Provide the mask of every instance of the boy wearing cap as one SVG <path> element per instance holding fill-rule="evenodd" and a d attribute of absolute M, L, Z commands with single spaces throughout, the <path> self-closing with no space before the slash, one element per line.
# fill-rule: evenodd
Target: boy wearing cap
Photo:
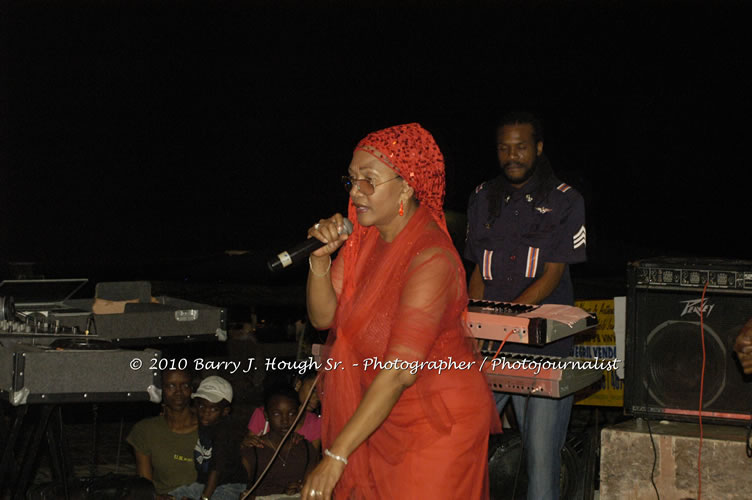
<path fill-rule="evenodd" d="M 228 421 L 233 393 L 231 384 L 222 377 L 210 376 L 203 380 L 196 391 L 191 395 L 197 411 L 199 423 L 198 438 L 194 451 L 194 462 L 197 473 L 197 482 L 179 487 L 169 493 L 178 500 L 185 498 L 193 500 L 237 500 L 246 486 L 246 473 L 241 461 L 239 451 L 239 443 L 242 439 L 242 428 L 235 429 Z"/>

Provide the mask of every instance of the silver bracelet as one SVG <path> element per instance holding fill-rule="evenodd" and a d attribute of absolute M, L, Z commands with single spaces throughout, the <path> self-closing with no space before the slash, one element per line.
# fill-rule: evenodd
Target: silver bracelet
<path fill-rule="evenodd" d="M 323 274 L 316 273 L 313 269 L 310 255 L 308 259 L 309 263 L 309 268 L 312 274 L 317 277 L 323 277 L 327 275 L 328 274 L 331 267 L 332 261 L 331 257 L 329 257 L 329 263 L 327 268 Z"/>
<path fill-rule="evenodd" d="M 348 460 L 345 458 L 341 456 L 336 455 L 329 451 L 329 449 L 324 449 L 324 454 L 329 457 L 342 462 L 346 465 L 348 464 Z"/>

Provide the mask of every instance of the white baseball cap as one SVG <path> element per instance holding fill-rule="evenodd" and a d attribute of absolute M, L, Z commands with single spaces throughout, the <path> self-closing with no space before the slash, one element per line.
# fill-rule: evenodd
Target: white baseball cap
<path fill-rule="evenodd" d="M 213 403 L 217 403 L 224 399 L 232 403 L 233 391 L 231 384 L 223 378 L 218 376 L 209 376 L 201 382 L 196 392 L 191 395 L 191 398 L 195 398 L 199 397 L 207 400 Z"/>

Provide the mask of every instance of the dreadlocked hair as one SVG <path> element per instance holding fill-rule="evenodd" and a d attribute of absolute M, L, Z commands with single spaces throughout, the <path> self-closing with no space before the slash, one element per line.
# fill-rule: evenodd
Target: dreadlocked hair
<path fill-rule="evenodd" d="M 522 111 L 513 111 L 502 116 L 497 125 L 497 131 L 504 126 L 508 126 L 528 124 L 532 126 L 533 130 L 533 137 L 535 144 L 544 140 L 544 130 L 542 122 L 533 113 Z"/>
<path fill-rule="evenodd" d="M 544 201 L 553 188 L 560 183 L 554 174 L 550 162 L 544 153 L 535 159 L 533 178 L 538 180 L 538 187 L 533 196 L 537 203 Z M 502 174 L 488 183 L 489 196 L 487 225 L 492 225 L 496 219 L 500 216 L 504 198 L 514 190 Z M 536 144 L 543 141 L 544 131 L 542 122 L 532 113 L 524 111 L 513 111 L 502 116 L 497 125 L 497 133 L 503 126 L 530 124 L 533 130 L 533 139 Z"/>

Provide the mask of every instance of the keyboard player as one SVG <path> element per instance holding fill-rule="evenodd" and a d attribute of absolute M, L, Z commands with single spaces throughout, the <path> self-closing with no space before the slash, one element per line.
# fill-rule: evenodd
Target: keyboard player
<path fill-rule="evenodd" d="M 496 145 L 501 175 L 477 187 L 469 200 L 465 257 L 475 264 L 469 284 L 469 298 L 532 304 L 573 304 L 574 298 L 568 265 L 586 261 L 586 241 L 584 199 L 575 189 L 557 179 L 543 150 L 542 128 L 539 121 L 530 113 L 511 113 L 503 118 L 497 128 Z M 558 399 L 494 393 L 499 411 L 511 400 L 527 448 L 528 499 L 557 499 L 559 495 L 560 451 L 564 444 L 573 402 L 573 395 Z M 507 343 L 500 356 L 512 352 L 559 357 L 571 356 L 574 338 L 570 336 L 541 347 Z"/>

